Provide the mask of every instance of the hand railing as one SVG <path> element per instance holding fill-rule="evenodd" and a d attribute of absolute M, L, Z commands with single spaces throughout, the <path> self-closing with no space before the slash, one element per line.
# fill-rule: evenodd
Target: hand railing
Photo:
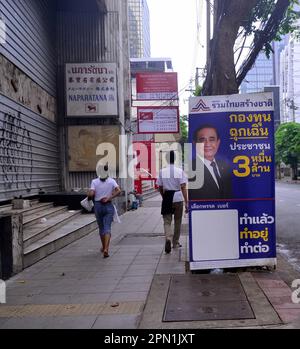
<path fill-rule="evenodd" d="M 147 174 L 152 178 L 154 178 L 152 174 L 145 169 L 143 168 L 141 168 L 140 171 L 146 173 Z"/>

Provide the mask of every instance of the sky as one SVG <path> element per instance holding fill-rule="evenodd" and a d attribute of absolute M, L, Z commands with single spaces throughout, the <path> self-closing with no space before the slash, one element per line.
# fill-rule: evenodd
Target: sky
<path fill-rule="evenodd" d="M 194 88 L 194 80 L 191 87 L 189 83 L 191 79 L 195 79 L 196 67 L 204 68 L 205 62 L 206 50 L 205 52 L 206 40 L 205 29 L 203 25 L 205 8 L 203 4 L 205 0 L 147 0 L 149 8 L 150 14 L 151 42 L 151 55 L 153 58 L 160 57 L 167 57 L 172 59 L 174 71 L 178 73 L 179 91 L 181 97 L 180 106 L 180 114 L 188 114 L 188 104 L 187 100 L 190 96 L 190 92 L 185 92 L 186 89 Z"/>

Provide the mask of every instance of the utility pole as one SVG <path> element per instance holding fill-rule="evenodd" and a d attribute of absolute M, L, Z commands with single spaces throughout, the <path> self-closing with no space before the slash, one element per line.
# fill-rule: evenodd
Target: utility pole
<path fill-rule="evenodd" d="M 197 86 L 199 86 L 199 68 L 196 68 L 195 84 L 195 88 L 196 90 Z"/>
<path fill-rule="evenodd" d="M 216 26 L 219 18 L 218 17 L 219 13 L 219 9 L 220 3 L 219 5 L 219 0 L 214 0 L 214 14 L 213 12 L 214 16 L 213 15 L 214 19 L 214 31 L 215 33 Z"/>
<path fill-rule="evenodd" d="M 206 0 L 207 6 L 207 40 L 207 68 L 210 60 L 210 47 L 211 29 L 211 16 L 210 1 L 212 0 Z"/>

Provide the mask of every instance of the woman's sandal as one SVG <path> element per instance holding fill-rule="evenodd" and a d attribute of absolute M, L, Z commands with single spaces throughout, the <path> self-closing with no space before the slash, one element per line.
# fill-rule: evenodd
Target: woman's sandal
<path fill-rule="evenodd" d="M 106 251 L 104 251 L 103 254 L 104 258 L 108 258 L 109 256 L 108 252 Z"/>

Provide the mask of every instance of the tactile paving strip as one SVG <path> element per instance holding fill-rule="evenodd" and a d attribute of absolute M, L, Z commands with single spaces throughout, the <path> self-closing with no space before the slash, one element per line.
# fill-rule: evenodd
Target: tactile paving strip
<path fill-rule="evenodd" d="M 36 317 L 59 316 L 77 316 L 100 315 L 127 314 L 129 315 L 134 314 L 138 314 L 142 312 L 144 306 L 144 302 L 122 302 L 118 303 L 86 304 L 75 304 L 53 305 L 26 305 L 16 306 L 0 305 L 0 318 L 4 318 L 17 317 L 21 318 L 26 317 Z"/>

